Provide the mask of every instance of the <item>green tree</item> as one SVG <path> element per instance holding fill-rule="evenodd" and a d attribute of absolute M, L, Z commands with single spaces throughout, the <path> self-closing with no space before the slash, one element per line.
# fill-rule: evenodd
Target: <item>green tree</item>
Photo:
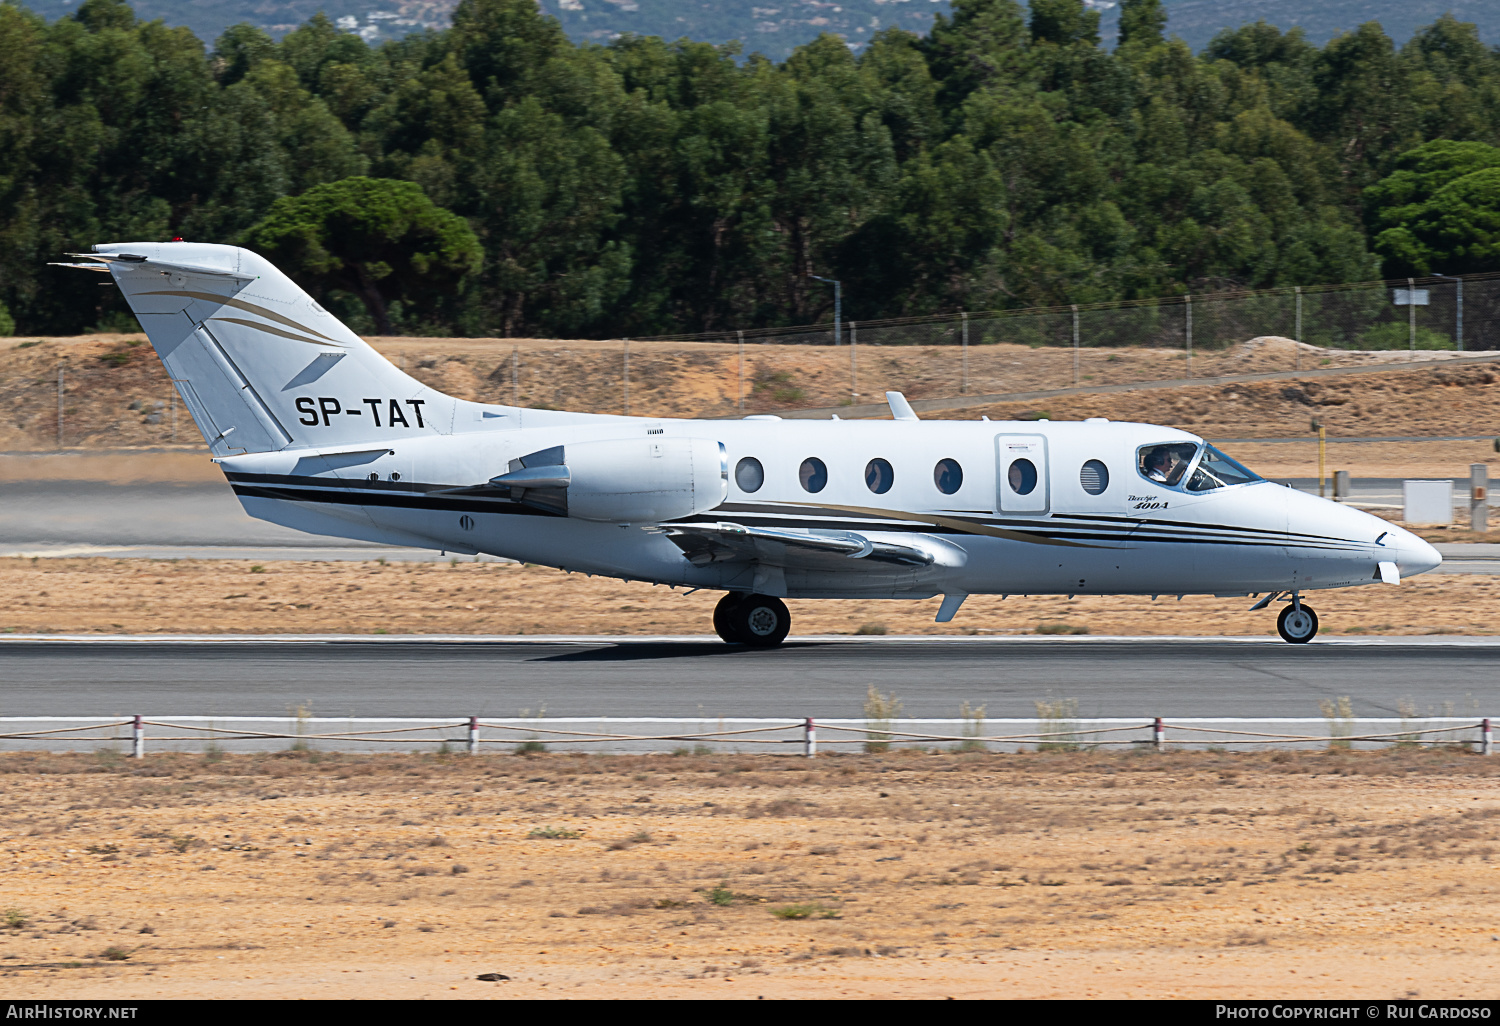
<path fill-rule="evenodd" d="M 1357 190 L 1377 180 L 1381 161 L 1419 142 L 1417 110 L 1411 96 L 1409 77 L 1404 64 L 1397 59 L 1392 42 L 1377 22 L 1368 22 L 1353 32 L 1333 38 L 1316 59 L 1314 74 L 1317 96 L 1308 113 L 1310 134 L 1337 152 L 1342 174 L 1349 186 L 1351 206 L 1357 199 Z"/>
<path fill-rule="evenodd" d="M 230 26 L 217 40 L 212 58 L 216 78 L 223 86 L 229 86 L 242 79 L 261 62 L 275 56 L 277 47 L 275 41 L 260 28 L 246 23 Z"/>
<path fill-rule="evenodd" d="M 1431 142 L 1401 155 L 1394 172 L 1366 191 L 1365 199 L 1375 235 L 1374 248 L 1385 259 L 1385 272 L 1392 277 L 1426 275 L 1439 270 L 1451 274 L 1493 270 L 1500 265 L 1500 149 L 1479 142 Z"/>
<path fill-rule="evenodd" d="M 1021 75 L 1024 65 L 1026 24 L 1022 8 L 1015 0 L 952 0 L 952 17 L 937 14 L 925 45 L 934 78 L 941 83 L 939 98 L 946 110 L 954 112 L 969 95 L 982 87 L 1006 84 Z"/>
<path fill-rule="evenodd" d="M 1031 0 L 1029 27 L 1032 39 L 1037 42 L 1047 42 L 1059 45 L 1067 45 L 1078 42 L 1094 45 L 1098 43 L 1099 12 L 1085 7 L 1083 0 Z"/>
<path fill-rule="evenodd" d="M 1119 46 L 1148 46 L 1163 42 L 1168 18 L 1160 0 L 1122 0 L 1118 38 Z"/>
<path fill-rule="evenodd" d="M 434 205 L 415 183 L 356 177 L 312 188 L 300 196 L 282 198 L 273 205 L 268 216 L 248 232 L 246 241 L 278 264 L 295 280 L 322 293 L 335 288 L 355 294 L 364 304 L 379 334 L 395 334 L 389 308 L 398 300 L 417 305 L 434 305 L 442 295 L 452 292 L 479 269 L 483 257 L 477 238 L 463 219 Z"/>

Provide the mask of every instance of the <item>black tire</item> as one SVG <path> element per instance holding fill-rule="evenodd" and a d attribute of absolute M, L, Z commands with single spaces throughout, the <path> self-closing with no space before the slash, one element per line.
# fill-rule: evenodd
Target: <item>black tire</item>
<path fill-rule="evenodd" d="M 735 605 L 728 618 L 730 625 L 742 644 L 758 648 L 770 648 L 781 644 L 789 632 L 790 624 L 790 613 L 782 601 L 774 597 L 750 595 Z"/>
<path fill-rule="evenodd" d="M 714 609 L 712 621 L 715 632 L 725 642 L 731 644 L 745 644 L 734 625 L 733 610 L 746 596 L 742 593 L 729 592 L 722 597 Z"/>
<path fill-rule="evenodd" d="M 1301 604 L 1300 609 L 1303 616 L 1298 617 L 1296 607 L 1289 605 L 1282 610 L 1277 621 L 1277 629 L 1280 636 L 1287 642 L 1294 644 L 1304 644 L 1312 640 L 1319 630 L 1319 621 L 1316 613 L 1309 605 Z"/>

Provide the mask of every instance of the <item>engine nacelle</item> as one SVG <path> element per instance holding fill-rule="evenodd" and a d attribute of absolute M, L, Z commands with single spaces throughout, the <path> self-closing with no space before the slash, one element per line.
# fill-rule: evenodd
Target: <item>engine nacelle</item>
<path fill-rule="evenodd" d="M 509 487 L 513 498 L 527 504 L 587 520 L 617 523 L 655 523 L 684 517 L 716 507 L 728 496 L 727 452 L 721 443 L 703 438 L 650 436 L 565 444 L 530 454 L 512 463 L 510 472 L 492 479 L 492 485 Z"/>

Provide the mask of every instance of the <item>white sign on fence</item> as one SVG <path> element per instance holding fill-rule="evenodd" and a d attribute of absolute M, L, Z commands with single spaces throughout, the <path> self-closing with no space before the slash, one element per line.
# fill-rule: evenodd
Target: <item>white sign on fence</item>
<path fill-rule="evenodd" d="M 1453 520 L 1453 484 L 1451 480 L 1405 480 L 1403 484 L 1403 521 L 1408 524 L 1451 524 Z"/>
<path fill-rule="evenodd" d="M 1401 289 L 1394 289 L 1394 305 L 1401 306 L 1430 306 L 1430 289 Z"/>

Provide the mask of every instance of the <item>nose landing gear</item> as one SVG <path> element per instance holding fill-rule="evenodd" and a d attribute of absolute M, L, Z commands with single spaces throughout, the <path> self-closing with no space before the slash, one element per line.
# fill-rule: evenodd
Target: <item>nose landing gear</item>
<path fill-rule="evenodd" d="M 1309 606 L 1302 604 L 1295 591 L 1292 595 L 1292 604 L 1284 608 L 1278 617 L 1277 624 L 1278 633 L 1285 641 L 1295 644 L 1306 644 L 1318 633 L 1319 622 L 1316 612 Z"/>
<path fill-rule="evenodd" d="M 781 644 L 790 630 L 790 614 L 785 604 L 775 597 L 730 592 L 721 598 L 713 613 L 713 625 L 716 633 L 727 643 L 760 648 L 770 648 Z"/>

